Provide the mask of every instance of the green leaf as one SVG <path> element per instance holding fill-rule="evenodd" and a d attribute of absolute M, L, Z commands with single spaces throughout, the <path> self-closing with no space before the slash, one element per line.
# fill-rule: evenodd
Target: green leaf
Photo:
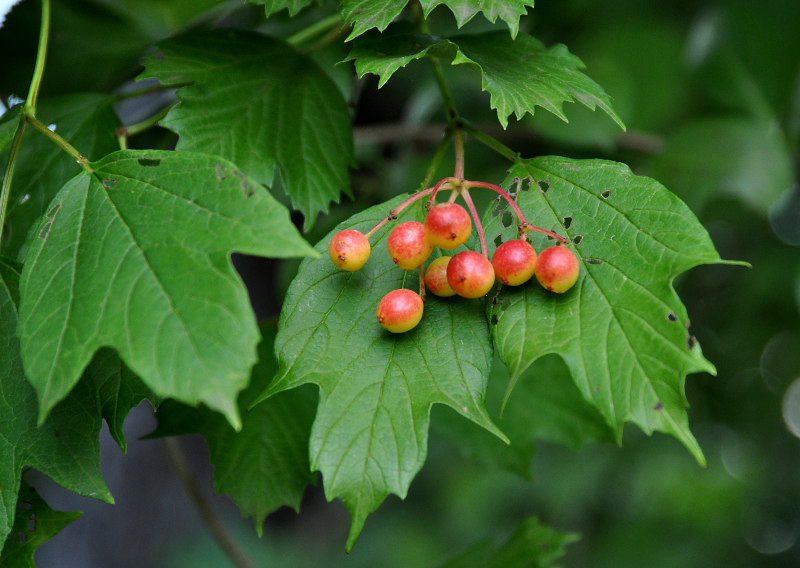
<path fill-rule="evenodd" d="M 503 32 L 455 36 L 447 40 L 410 31 L 406 26 L 399 25 L 387 34 L 372 33 L 357 41 L 345 60 L 354 60 L 358 75 L 373 73 L 379 76 L 381 86 L 399 69 L 414 60 L 428 55 L 451 60 L 453 65 L 466 64 L 481 74 L 483 90 L 489 92 L 491 107 L 497 110 L 499 122 L 505 127 L 512 112 L 519 120 L 528 113 L 533 115 L 537 105 L 568 121 L 562 107 L 565 102 L 579 102 L 591 110 L 602 109 L 623 129 L 624 124 L 611 106 L 611 100 L 601 87 L 581 71 L 584 64 L 561 44 L 548 48 L 531 36 L 523 35 L 513 39 Z"/>
<path fill-rule="evenodd" d="M 170 39 L 159 44 L 159 51 L 145 62 L 146 70 L 139 78 L 155 77 L 165 84 L 192 83 L 177 90 L 178 103 L 161 123 L 181 136 L 177 148 L 219 155 L 236 163 L 247 175 L 268 186 L 272 185 L 277 170 L 294 207 L 305 215 L 305 230 L 310 229 L 318 212 L 327 212 L 331 201 L 338 202 L 343 189 L 349 193 L 348 168 L 353 160 L 353 141 L 348 109 L 335 84 L 313 61 L 282 42 L 256 33 L 222 30 L 193 34 Z"/>
<path fill-rule="evenodd" d="M 49 417 L 41 426 L 37 426 L 37 408 L 36 393 L 24 375 L 16 331 L 18 320 L 17 306 L 19 295 L 18 285 L 19 275 L 15 267 L 0 258 L 0 366 L 0 542 L 5 542 L 13 527 L 22 471 L 25 466 L 33 466 L 67 489 L 82 495 L 113 502 L 99 469 L 99 448 L 100 412 L 93 392 L 82 381 L 76 390 L 52 411 Z"/>
<path fill-rule="evenodd" d="M 149 437 L 198 433 L 206 439 L 210 452 L 210 460 L 214 467 L 213 484 L 215 492 L 230 496 L 245 516 L 253 516 L 257 532 L 261 537 L 262 525 L 267 515 L 285 504 L 299 511 L 304 488 L 316 480 L 309 467 L 308 444 L 315 408 L 316 394 L 308 389 L 297 389 L 279 394 L 247 411 L 247 407 L 257 394 L 263 391 L 274 375 L 276 367 L 273 352 L 274 330 L 263 329 L 264 338 L 259 345 L 259 362 L 254 368 L 250 386 L 239 396 L 239 407 L 242 414 L 242 430 L 236 433 L 218 414 L 203 408 L 192 408 L 170 400 L 164 402 L 157 411 L 158 427 Z"/>
<path fill-rule="evenodd" d="M 571 533 L 559 533 L 544 525 L 536 517 L 530 517 L 520 522 L 513 534 L 504 541 L 496 542 L 489 540 L 477 544 L 437 568 L 470 568 L 478 566 L 485 568 L 541 568 L 550 567 L 565 554 L 565 546 L 579 539 L 578 535 Z"/>
<path fill-rule="evenodd" d="M 20 339 L 26 373 L 39 394 L 41 418 L 70 391 L 98 348 L 113 347 L 125 363 L 156 395 L 176 398 L 190 404 L 202 402 L 223 413 L 236 428 L 240 425 L 235 395 L 247 384 L 259 336 L 246 290 L 233 269 L 229 256 L 231 251 L 274 257 L 291 257 L 314 253 L 290 222 L 286 209 L 230 162 L 217 157 L 187 152 L 123 151 L 92 164 L 94 174 L 79 174 L 62 188 L 39 226 L 30 234 L 32 240 L 21 279 Z"/>
<path fill-rule="evenodd" d="M 513 39 L 518 34 L 520 17 L 526 14 L 528 7 L 533 7 L 535 3 L 531 0 L 484 0 L 478 3 L 473 0 L 420 0 L 426 16 L 438 5 L 446 5 L 454 14 L 459 28 L 466 24 L 480 11 L 490 22 L 494 23 L 499 18 L 507 23 Z"/>
<path fill-rule="evenodd" d="M 507 23 L 513 38 L 518 34 L 520 17 L 526 13 L 528 6 L 533 6 L 533 1 L 517 0 L 484 0 L 478 3 L 467 0 L 422 0 L 421 4 L 426 18 L 438 5 L 445 5 L 453 12 L 459 28 L 468 22 L 480 11 L 492 24 L 499 18 Z M 344 0 L 341 4 L 340 11 L 343 19 L 354 28 L 346 41 L 349 41 L 374 28 L 382 32 L 397 18 L 408 4 L 408 0 Z"/>
<path fill-rule="evenodd" d="M 320 401 L 310 440 L 311 467 L 322 472 L 327 499 L 341 498 L 354 517 L 347 545 L 350 549 L 361 530 L 367 515 L 378 507 L 389 492 L 404 497 L 412 480 L 426 459 L 430 407 L 437 402 L 449 405 L 461 414 L 505 440 L 488 415 L 482 403 L 493 352 L 482 303 L 459 299 L 427 298 L 422 322 L 408 333 L 395 335 L 383 330 L 376 321 L 376 306 L 383 295 L 401 286 L 417 289 L 419 282 L 417 272 L 404 272 L 395 266 L 384 247 L 392 224 L 380 228 L 373 237 L 373 254 L 363 269 L 354 273 L 339 271 L 326 256 L 303 262 L 284 302 L 275 347 L 279 365 L 278 374 L 262 398 L 309 382 L 319 385 Z M 402 196 L 368 209 L 334 229 L 353 228 L 364 232 L 386 217 L 387 212 L 406 198 Z M 418 203 L 402 211 L 400 220 L 421 219 L 425 210 Z M 315 247 L 321 252 L 327 249 L 331 233 Z"/>
<path fill-rule="evenodd" d="M 19 116 L 21 108 L 21 105 L 16 105 L 0 116 L 0 153 L 10 144 L 14 137 L 19 123 Z M 8 160 L 2 160 L 0 163 L 4 169 Z"/>
<path fill-rule="evenodd" d="M 265 9 L 267 18 L 287 8 L 289 16 L 294 16 L 306 7 L 315 3 L 314 0 L 246 0 L 246 3 L 258 5 L 263 5 Z"/>
<path fill-rule="evenodd" d="M 686 310 L 671 285 L 676 275 L 700 264 L 721 262 L 706 231 L 685 204 L 653 179 L 636 176 L 623 164 L 598 160 L 578 161 L 553 156 L 521 161 L 511 169 L 506 185 L 511 186 L 519 179 L 518 203 L 528 222 L 567 236 L 581 263 L 581 274 L 574 288 L 562 295 L 550 294 L 535 282 L 516 288 L 504 287 L 489 311 L 495 345 L 512 376 L 511 388 L 528 366 L 541 356 L 554 352 L 565 361 L 583 397 L 598 409 L 620 439 L 625 422 L 633 422 L 649 433 L 656 429 L 671 434 L 681 441 L 701 464 L 705 460 L 688 426 L 684 389 L 685 375 L 694 372 L 716 372 L 691 334 Z M 496 209 L 486 222 L 488 240 L 501 233 L 507 239 L 516 236 L 510 212 Z M 537 251 L 554 243 L 543 238 L 533 240 Z"/>
<path fill-rule="evenodd" d="M 762 215 L 767 215 L 770 206 L 793 184 L 795 176 L 792 153 L 776 121 L 744 117 L 721 117 L 688 122 L 671 135 L 663 151 L 654 158 L 650 165 L 652 174 L 685 198 L 693 208 L 700 209 L 715 197 L 724 194 L 737 198 Z"/>
<path fill-rule="evenodd" d="M 86 371 L 93 381 L 98 393 L 102 410 L 102 415 L 108 425 L 110 434 L 117 443 L 122 451 L 126 452 L 127 445 L 123 433 L 123 427 L 124 421 L 131 409 L 135 407 L 143 400 L 154 397 L 151 392 L 134 373 L 130 371 L 120 359 L 116 352 L 110 349 L 101 349 L 96 354 Z"/>
<path fill-rule="evenodd" d="M 20 250 L 29 230 L 46 211 L 51 200 L 64 183 L 80 172 L 80 168 L 72 158 L 50 140 L 29 127 L 23 138 L 17 161 L 7 215 L 7 226 L 3 234 L 3 253 L 13 257 L 20 255 Z M 112 106 L 113 99 L 105 95 L 89 93 L 41 99 L 37 105 L 37 117 L 47 124 L 55 125 L 56 132 L 91 159 L 98 159 L 118 148 L 114 132 L 119 123 Z M 9 151 L 0 151 L 0 162 L 5 166 Z"/>
<path fill-rule="evenodd" d="M 17 501 L 17 512 L 12 530 L 0 556 L 0 565 L 18 568 L 28 567 L 35 568 L 34 554 L 38 547 L 60 532 L 64 527 L 81 516 L 81 511 L 67 512 L 53 510 L 37 493 L 31 486 L 23 481 Z"/>
<path fill-rule="evenodd" d="M 560 358 L 549 354 L 533 362 L 517 381 L 514 394 L 500 414 L 510 377 L 505 365 L 496 357 L 487 389 L 486 404 L 495 422 L 510 439 L 511 444 L 504 444 L 495 437 L 448 412 L 436 415 L 432 425 L 436 433 L 458 445 L 462 453 L 490 467 L 502 468 L 528 480 L 533 479 L 531 468 L 535 441 L 542 440 L 558 443 L 576 450 L 591 442 L 612 442 L 615 436 L 598 410 L 584 399 L 572 380 L 569 370 Z M 497 309 L 508 309 L 509 302 L 497 298 L 504 303 Z"/>

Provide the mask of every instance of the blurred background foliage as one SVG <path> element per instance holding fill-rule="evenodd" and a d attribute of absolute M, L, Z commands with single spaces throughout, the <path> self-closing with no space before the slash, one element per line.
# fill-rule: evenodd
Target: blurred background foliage
<path fill-rule="evenodd" d="M 557 154 L 572 157 L 598 157 L 627 162 L 637 174 L 653 176 L 687 202 L 708 229 L 723 258 L 748 261 L 753 267 L 705 266 L 681 276 L 675 284 L 692 318 L 692 330 L 718 374 L 688 377 L 689 420 L 710 465 L 701 469 L 677 442 L 660 435 L 649 438 L 631 427 L 619 448 L 602 432 L 570 432 L 570 423 L 552 424 L 544 407 L 523 439 L 536 438 L 525 451 L 489 465 L 480 448 L 456 442 L 449 410 L 434 407 L 429 459 L 404 502 L 392 497 L 370 519 L 352 554 L 343 553 L 349 518 L 340 503 L 326 504 L 320 485 L 309 489 L 300 515 L 282 509 L 268 518 L 262 541 L 224 497 L 213 502 L 259 567 L 346 566 L 433 567 L 479 541 L 503 541 L 525 517 L 535 516 L 556 531 L 580 534 L 560 563 L 570 567 L 800 566 L 800 282 L 800 3 L 795 0 L 746 1 L 540 0 L 521 22 L 521 33 L 531 33 L 547 44 L 564 43 L 587 64 L 587 73 L 607 90 L 628 129 L 622 133 L 607 116 L 568 104 L 569 125 L 542 111 L 501 131 L 475 76 L 459 68 L 446 68 L 460 113 L 526 156 Z M 153 429 L 152 413 L 142 405 L 127 423 L 128 456 L 106 443 L 102 455 L 104 472 L 118 504 L 112 507 L 66 495 L 33 473 L 31 479 L 54 508 L 81 508 L 86 514 L 39 550 L 39 566 L 225 566 L 226 560 L 202 527 L 168 471 L 159 442 L 135 439 Z M 108 92 L 119 89 L 137 74 L 141 57 L 153 42 L 187 27 L 219 25 L 250 27 L 285 36 L 329 13 L 326 5 L 309 9 L 290 22 L 286 10 L 265 24 L 262 7 L 209 0 L 62 0 L 53 4 L 53 40 L 43 88 L 45 96 L 88 90 Z M 349 65 L 330 66 L 347 53 L 336 43 L 316 53 L 353 105 L 358 166 L 351 178 L 355 196 L 319 220 L 309 238 L 313 243 L 343 219 L 369 205 L 418 188 L 445 122 L 435 84 L 418 62 L 401 71 L 380 90 L 373 76 L 355 82 Z M 25 0 L 13 10 L 0 34 L 3 97 L 25 94 L 33 63 L 38 26 L 38 3 Z M 241 271 L 252 288 L 254 305 L 262 319 L 274 318 L 297 263 L 239 259 Z M 466 176 L 500 182 L 509 164 L 477 143 L 467 143 Z M 206 449 L 199 439 L 184 441 L 203 485 L 210 485 Z M 441 6 L 431 14 L 431 28 L 443 34 L 458 32 L 451 12 Z M 153 131 L 130 142 L 150 147 L 169 139 L 166 132 Z M 490 387 L 502 393 L 507 377 L 498 365 Z M 558 360 L 537 365 L 556 377 L 565 372 Z M 494 27 L 479 15 L 462 32 Z M 591 428 L 591 417 L 583 417 L 575 427 Z M 122 115 L 142 110 L 119 107 Z"/>

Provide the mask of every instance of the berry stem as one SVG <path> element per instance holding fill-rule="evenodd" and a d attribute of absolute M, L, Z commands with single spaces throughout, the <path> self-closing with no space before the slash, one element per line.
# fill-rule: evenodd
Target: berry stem
<path fill-rule="evenodd" d="M 452 128 L 453 134 L 453 139 L 455 158 L 454 177 L 457 179 L 463 179 L 464 175 L 464 148 L 462 131 L 457 123 L 454 123 Z"/>
<path fill-rule="evenodd" d="M 519 228 L 522 237 L 529 231 L 536 231 L 552 237 L 564 245 L 568 242 L 565 238 L 554 232 L 538 227 L 527 222 L 522 212 L 519 208 L 515 200 L 510 197 L 503 189 L 496 185 L 487 182 L 477 181 L 463 181 L 464 188 L 463 193 L 465 193 L 467 188 L 474 187 L 481 187 L 490 189 L 498 193 L 507 201 L 514 211 L 518 218 L 520 223 Z"/>
<path fill-rule="evenodd" d="M 483 256 L 488 259 L 488 253 L 486 244 L 485 235 L 477 210 L 466 186 L 464 186 L 461 192 L 462 197 L 463 197 L 474 220 L 475 226 L 479 237 L 482 253 Z"/>
<path fill-rule="evenodd" d="M 427 188 L 412 195 L 390 211 L 388 216 L 383 219 L 365 234 L 368 239 L 377 231 L 389 222 L 389 221 L 396 220 L 400 212 L 414 202 L 425 196 L 434 192 L 434 190 L 443 182 L 439 182 L 436 186 Z"/>
<path fill-rule="evenodd" d="M 419 265 L 419 295 L 424 303 L 426 294 L 426 289 L 424 277 L 424 272 L 423 265 Z"/>

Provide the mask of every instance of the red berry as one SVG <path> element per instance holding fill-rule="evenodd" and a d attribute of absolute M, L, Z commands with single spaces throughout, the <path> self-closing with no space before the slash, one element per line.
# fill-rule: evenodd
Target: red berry
<path fill-rule="evenodd" d="M 497 279 L 506 285 L 517 286 L 526 282 L 533 276 L 536 264 L 537 255 L 533 246 L 525 240 L 513 239 L 503 243 L 495 250 L 491 262 L 494 268 Z"/>
<path fill-rule="evenodd" d="M 482 255 L 473 251 L 462 251 L 453 256 L 448 263 L 447 272 L 447 280 L 454 291 L 459 295 L 466 298 L 478 298 L 487 294 L 495 282 L 495 273 L 491 263 Z"/>
<path fill-rule="evenodd" d="M 580 269 L 578 259 L 572 251 L 565 246 L 551 246 L 540 253 L 536 263 L 535 272 L 537 279 L 544 288 L 556 293 L 564 293 L 574 285 L 578 278 Z"/>
<path fill-rule="evenodd" d="M 447 277 L 447 267 L 451 257 L 447 256 L 442 256 L 435 259 L 429 264 L 424 277 L 425 284 L 429 291 L 435 295 L 443 297 L 455 296 L 455 292 L 449 284 Z"/>
<path fill-rule="evenodd" d="M 368 239 L 361 232 L 351 229 L 346 229 L 335 234 L 331 240 L 329 246 L 329 254 L 331 259 L 336 266 L 347 271 L 357 271 L 364 265 L 370 256 L 371 248 Z"/>
<path fill-rule="evenodd" d="M 428 212 L 425 219 L 425 228 L 430 242 L 442 249 L 451 250 L 464 243 L 469 237 L 472 227 L 470 215 L 463 207 L 455 203 L 446 202 L 434 205 Z"/>
<path fill-rule="evenodd" d="M 386 294 L 379 302 L 376 313 L 379 324 L 387 330 L 393 333 L 402 333 L 408 331 L 416 326 L 422 318 L 424 304 L 419 294 L 407 289 L 396 289 Z"/>
<path fill-rule="evenodd" d="M 391 232 L 387 241 L 387 248 L 392 259 L 399 267 L 405 270 L 412 270 L 422 265 L 432 252 L 434 246 L 427 240 L 425 229 L 422 223 L 415 221 L 409 221 L 397 225 Z"/>

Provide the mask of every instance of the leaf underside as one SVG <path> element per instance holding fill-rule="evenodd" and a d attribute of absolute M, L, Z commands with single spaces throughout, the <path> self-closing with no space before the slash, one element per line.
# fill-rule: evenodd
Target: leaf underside
<path fill-rule="evenodd" d="M 21 297 L 19 334 L 26 375 L 39 393 L 40 419 L 71 390 L 97 350 L 106 346 L 115 349 L 128 367 L 158 396 L 172 397 L 192 405 L 202 402 L 223 413 L 234 426 L 240 425 L 235 396 L 247 383 L 256 355 L 258 332 L 246 289 L 230 264 L 231 251 L 273 257 L 301 256 L 314 253 L 289 220 L 288 211 L 252 180 L 243 176 L 235 165 L 217 157 L 187 152 L 121 151 L 93 164 L 94 175 L 79 174 L 64 186 L 31 236 L 31 244 L 20 282 Z"/>
<path fill-rule="evenodd" d="M 380 77 L 379 85 L 383 85 L 398 69 L 425 55 L 449 60 L 454 65 L 467 65 L 481 74 L 482 88 L 490 94 L 490 106 L 497 111 L 498 119 L 505 129 L 512 114 L 521 119 L 527 114 L 533 115 L 537 106 L 549 111 L 566 122 L 567 118 L 563 110 L 563 103 L 578 102 L 592 110 L 600 108 L 624 130 L 624 125 L 611 104 L 611 99 L 602 88 L 583 72 L 584 64 L 563 45 L 558 44 L 548 48 L 531 36 L 524 34 L 513 39 L 503 32 L 453 36 L 447 40 L 412 31 L 408 26 L 398 25 L 385 34 L 371 33 L 358 40 L 346 60 L 354 60 L 358 74 L 373 73 Z"/>
<path fill-rule="evenodd" d="M 404 498 L 411 481 L 426 459 L 430 407 L 436 403 L 447 404 L 461 414 L 505 440 L 489 418 L 483 404 L 485 386 L 492 359 L 492 348 L 482 302 L 428 297 L 422 322 L 410 332 L 394 335 L 382 329 L 376 321 L 376 306 L 383 295 L 401 286 L 416 290 L 420 279 L 416 272 L 406 272 L 395 266 L 384 247 L 392 223 L 374 234 L 372 255 L 364 268 L 354 273 L 339 271 L 326 256 L 303 263 L 286 296 L 275 345 L 280 370 L 263 397 L 306 383 L 318 384 L 320 393 L 319 405 L 310 440 L 311 467 L 322 472 L 327 499 L 341 498 L 353 516 L 347 547 L 351 548 L 367 517 L 390 492 Z M 399 198 L 366 210 L 334 229 L 352 228 L 366 232 L 403 199 Z M 421 219 L 424 210 L 414 205 L 401 213 L 400 220 Z M 315 247 L 321 252 L 327 250 L 330 234 Z"/>
<path fill-rule="evenodd" d="M 688 427 L 684 389 L 685 375 L 695 372 L 716 372 L 712 364 L 705 359 L 690 330 L 686 310 L 671 285 L 677 275 L 697 265 L 722 262 L 704 228 L 684 203 L 653 179 L 634 175 L 625 165 L 606 161 L 543 157 L 520 162 L 512 168 L 504 185 L 515 192 L 517 202 L 528 222 L 567 237 L 581 264 L 581 274 L 573 289 L 562 295 L 547 292 L 535 282 L 516 288 L 502 287 L 488 306 L 495 346 L 511 373 L 511 388 L 524 370 L 541 356 L 554 352 L 564 360 L 584 398 L 598 409 L 619 439 L 625 422 L 633 422 L 649 433 L 656 430 L 668 433 L 680 440 L 701 464 L 704 456 Z M 485 225 L 488 240 L 515 238 L 517 229 L 510 210 L 498 205 L 487 213 Z M 537 233 L 529 233 L 537 251 L 555 242 Z"/>
<path fill-rule="evenodd" d="M 304 213 L 306 230 L 310 229 L 319 212 L 327 212 L 331 201 L 339 202 L 341 190 L 349 191 L 348 167 L 353 163 L 353 141 L 348 108 L 336 85 L 315 62 L 283 42 L 255 33 L 231 30 L 218 30 L 175 37 L 158 44 L 159 52 L 148 58 L 140 78 L 155 77 L 164 84 L 192 83 L 177 89 L 179 102 L 160 123 L 181 136 L 176 148 L 218 155 L 235 163 L 248 175 L 264 185 L 271 186 L 277 172 L 294 208 Z"/>

